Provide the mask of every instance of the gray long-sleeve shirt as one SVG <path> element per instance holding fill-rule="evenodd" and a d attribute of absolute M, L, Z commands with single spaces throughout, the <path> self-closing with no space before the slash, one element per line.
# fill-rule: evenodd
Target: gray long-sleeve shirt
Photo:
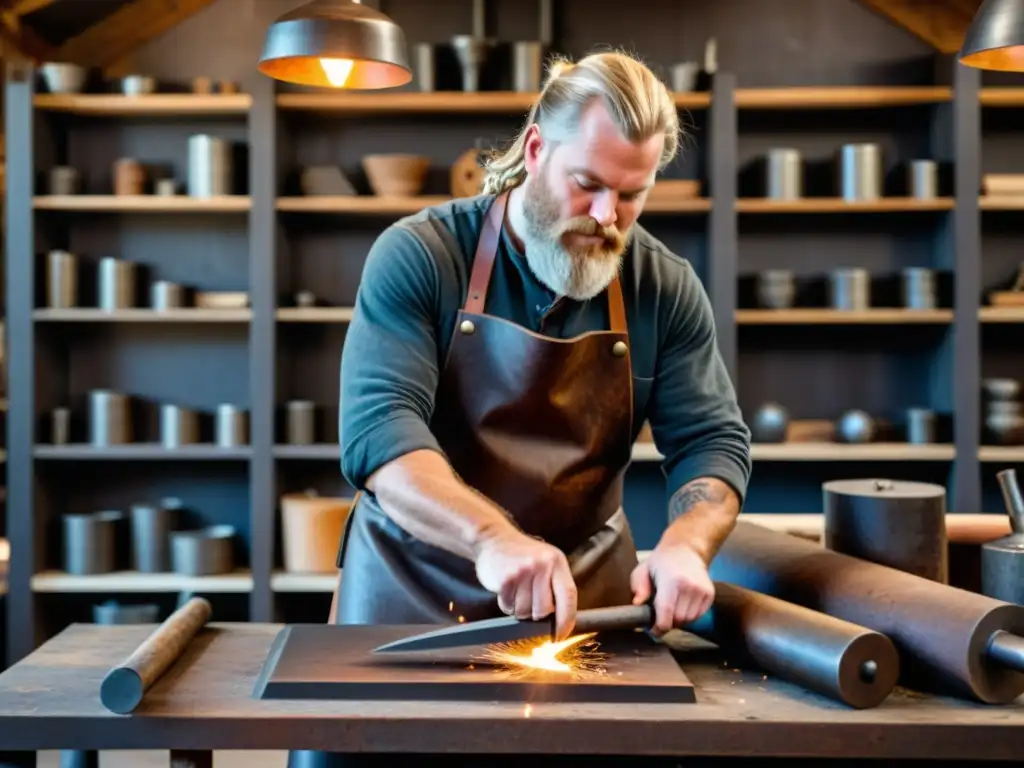
<path fill-rule="evenodd" d="M 378 238 L 368 254 L 342 356 L 340 419 L 342 474 L 355 489 L 364 489 L 366 479 L 383 464 L 416 449 L 442 450 L 429 428 L 437 384 L 459 310 L 464 304 L 477 241 L 491 196 L 458 199 L 429 208 L 392 224 Z M 730 485 L 744 498 L 750 473 L 750 437 L 717 346 L 711 307 L 706 292 L 689 262 L 673 253 L 638 225 L 626 254 L 621 278 L 631 348 L 635 430 L 649 420 L 656 446 L 663 455 L 668 495 L 697 477 L 717 477 Z M 557 298 L 532 275 L 523 256 L 505 233 L 500 242 L 484 311 L 551 337 L 566 338 L 610 327 L 605 294 L 583 303 L 563 298 L 552 308 Z"/>

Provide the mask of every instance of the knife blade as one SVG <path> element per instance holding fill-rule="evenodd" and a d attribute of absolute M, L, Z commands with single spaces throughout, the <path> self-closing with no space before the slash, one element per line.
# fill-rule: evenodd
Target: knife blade
<path fill-rule="evenodd" d="M 514 617 L 502 617 L 459 624 L 422 633 L 387 643 L 374 649 L 373 653 L 428 651 L 466 646 L 508 642 L 554 635 L 554 616 L 539 620 L 521 620 Z M 577 613 L 573 634 L 585 634 L 618 630 L 650 629 L 654 620 L 654 613 L 651 604 L 625 605 L 584 610 Z"/>

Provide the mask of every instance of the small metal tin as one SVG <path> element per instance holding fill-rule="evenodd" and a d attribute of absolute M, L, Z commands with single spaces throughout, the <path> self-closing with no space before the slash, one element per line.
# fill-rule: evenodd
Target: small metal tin
<path fill-rule="evenodd" d="M 89 426 L 90 442 L 95 448 L 130 443 L 132 435 L 130 413 L 130 405 L 128 396 L 108 390 L 94 390 L 89 393 Z"/>
<path fill-rule="evenodd" d="M 77 258 L 72 254 L 63 250 L 51 250 L 47 256 L 47 307 L 54 309 L 72 308 L 76 306 L 78 297 Z"/>
<path fill-rule="evenodd" d="M 216 446 L 224 448 L 237 447 L 246 445 L 248 440 L 247 415 L 245 411 L 232 404 L 220 404 L 217 409 L 216 416 L 215 434 Z"/>
<path fill-rule="evenodd" d="M 304 400 L 287 402 L 287 443 L 294 445 L 309 445 L 315 443 L 315 406 L 313 402 Z"/>
<path fill-rule="evenodd" d="M 151 287 L 151 305 L 154 310 L 161 311 L 183 307 L 184 302 L 184 288 L 179 284 L 167 281 L 155 281 Z"/>
<path fill-rule="evenodd" d="M 160 425 L 161 445 L 166 448 L 176 448 L 186 445 L 198 443 L 199 437 L 199 422 L 197 413 L 172 404 L 162 404 L 160 408 Z"/>
<path fill-rule="evenodd" d="M 99 269 L 99 306 L 101 310 L 110 311 L 134 307 L 135 299 L 135 263 L 110 257 L 105 257 L 100 260 Z"/>
<path fill-rule="evenodd" d="M 908 171 L 909 175 L 908 184 L 910 196 L 916 199 L 935 199 L 938 195 L 939 180 L 938 175 L 938 165 L 934 160 L 920 159 L 911 161 Z"/>

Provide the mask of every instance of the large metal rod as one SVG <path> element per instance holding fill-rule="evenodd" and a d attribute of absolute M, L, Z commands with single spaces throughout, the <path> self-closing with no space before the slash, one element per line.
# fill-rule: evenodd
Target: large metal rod
<path fill-rule="evenodd" d="M 715 599 L 712 608 L 685 629 L 714 643 L 727 652 L 738 654 L 764 671 L 830 697 L 857 709 L 877 706 L 891 693 L 899 677 L 899 657 L 893 642 L 881 633 L 766 595 L 727 583 L 717 582 Z"/>
<path fill-rule="evenodd" d="M 145 693 L 167 668 L 177 660 L 194 636 L 208 621 L 212 611 L 211 605 L 205 598 L 193 597 L 173 613 L 120 665 L 110 670 L 101 684 L 100 693 L 101 703 L 112 712 L 119 714 L 127 714 L 133 711 L 141 702 Z"/>
<path fill-rule="evenodd" d="M 762 592 L 880 632 L 893 640 L 901 658 L 901 678 L 906 685 L 924 690 L 969 696 L 987 703 L 1009 703 L 1024 693 L 1024 671 L 1015 661 L 1021 654 L 992 652 L 993 638 L 999 629 L 1016 636 L 1024 636 L 1024 608 L 829 550 L 809 541 L 740 521 L 711 564 L 711 578 Z M 996 642 L 996 649 L 1007 643 Z"/>
<path fill-rule="evenodd" d="M 1024 499 L 1017 481 L 1015 468 L 999 471 L 997 477 L 1003 497 L 1006 510 L 1010 518 L 1012 531 L 1017 534 L 1024 534 Z"/>

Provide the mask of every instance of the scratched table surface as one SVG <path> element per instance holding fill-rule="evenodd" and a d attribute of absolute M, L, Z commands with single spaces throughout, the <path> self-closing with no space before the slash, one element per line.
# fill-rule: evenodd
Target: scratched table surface
<path fill-rule="evenodd" d="M 97 691 L 106 672 L 126 658 L 154 627 L 73 625 L 0 675 L 0 743 L 7 750 L 102 749 L 282 750 L 307 749 L 358 752 L 600 754 L 880 758 L 1017 759 L 1024 751 L 1024 700 L 1008 706 L 988 706 L 956 699 L 938 698 L 898 689 L 882 706 L 860 712 L 755 671 L 738 671 L 715 647 L 684 634 L 677 638 L 681 662 L 696 687 L 697 703 L 639 705 L 460 702 L 259 700 L 253 697 L 255 682 L 281 624 L 211 624 L 198 635 L 175 665 L 155 683 L 133 715 L 113 715 L 101 705 Z"/>

